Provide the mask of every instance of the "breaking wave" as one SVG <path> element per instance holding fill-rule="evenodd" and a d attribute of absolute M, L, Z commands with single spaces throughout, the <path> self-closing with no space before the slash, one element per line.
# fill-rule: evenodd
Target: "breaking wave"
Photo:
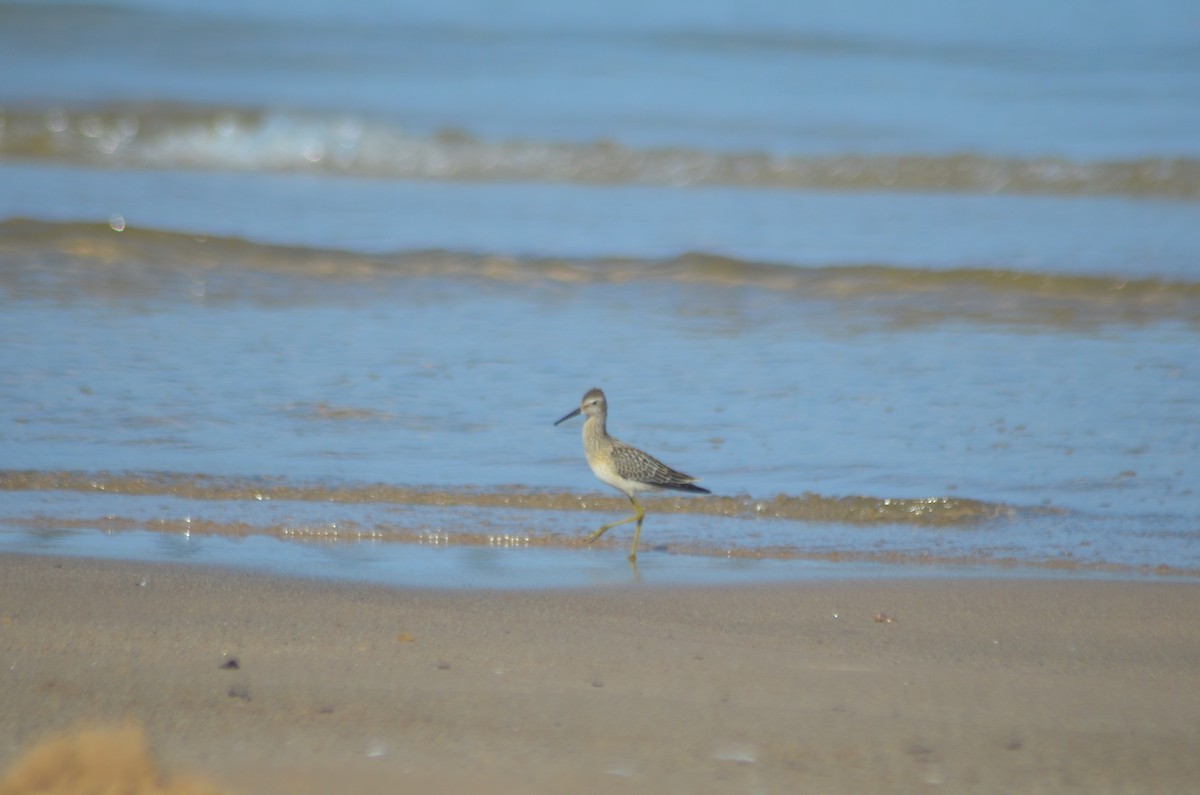
<path fill-rule="evenodd" d="M 636 149 L 612 141 L 574 142 L 526 140 L 490 141 L 456 129 L 422 135 L 392 123 L 356 117 L 241 109 L 138 105 L 88 109 L 0 109 L 0 159 L 53 161 L 108 168 L 223 170 L 326 173 L 367 178 L 497 182 L 520 181 L 628 185 L 728 186 L 859 191 L 929 191 L 1063 195 L 1125 195 L 1190 200 L 1200 198 L 1200 161 L 1186 158 L 1151 158 L 1123 161 L 1081 162 L 1059 158 L 1013 159 L 967 153 L 939 156 L 912 154 L 879 155 L 781 156 L 763 152 L 730 153 L 683 148 Z"/>
<path fill-rule="evenodd" d="M 925 269 L 879 263 L 843 263 L 814 267 L 766 263 L 695 253 L 660 259 L 612 258 L 581 259 L 518 257 L 433 250 L 375 255 L 344 251 L 268 245 L 237 239 L 131 228 L 110 224 L 62 223 L 15 220 L 0 223 L 0 288 L 18 297 L 40 297 L 63 301 L 183 294 L 205 301 L 331 300 L 335 284 L 358 285 L 427 278 L 474 279 L 524 285 L 600 285 L 644 282 L 763 290 L 800 300 L 832 303 L 911 325 L 955 318 L 986 323 L 1065 325 L 1167 321 L 1200 322 L 1200 283 L 1184 280 L 1142 279 L 1016 271 L 1008 269 Z"/>

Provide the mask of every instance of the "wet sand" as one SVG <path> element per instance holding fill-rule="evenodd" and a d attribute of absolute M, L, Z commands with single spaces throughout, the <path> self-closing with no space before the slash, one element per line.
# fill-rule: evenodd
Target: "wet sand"
<path fill-rule="evenodd" d="M 656 588 L 515 593 L 414 591 L 276 579 L 207 568 L 3 555 L 0 567 L 0 770 L 12 771 L 33 746 L 52 732 L 132 721 L 144 728 L 157 767 L 236 793 L 365 793 L 383 791 L 592 792 L 1195 792 L 1200 775 L 1200 627 L 1194 618 L 1200 585 L 1159 581 L 948 580 L 871 580 L 722 589 Z M 3 795 L 25 791 L 10 778 Z"/>

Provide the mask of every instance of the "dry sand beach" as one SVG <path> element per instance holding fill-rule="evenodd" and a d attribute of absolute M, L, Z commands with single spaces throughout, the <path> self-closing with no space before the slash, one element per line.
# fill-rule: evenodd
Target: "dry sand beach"
<path fill-rule="evenodd" d="M 141 725 L 162 776 L 187 775 L 173 792 L 300 793 L 404 791 L 569 792 L 1200 792 L 1200 633 L 1195 618 L 1197 585 L 1156 581 L 897 579 L 750 587 L 456 593 L 362 587 L 169 565 L 28 556 L 0 557 L 0 761 L 8 772 L 0 793 L 28 792 L 29 750 L 52 733 L 98 726 Z M 106 735 L 117 746 L 136 746 L 136 731 Z"/>

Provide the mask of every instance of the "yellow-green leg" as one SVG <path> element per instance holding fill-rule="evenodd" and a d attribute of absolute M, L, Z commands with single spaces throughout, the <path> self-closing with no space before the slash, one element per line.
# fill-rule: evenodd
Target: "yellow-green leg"
<path fill-rule="evenodd" d="M 615 522 L 604 525 L 588 537 L 587 542 L 589 543 L 593 542 L 611 528 L 627 523 L 636 521 L 636 528 L 633 543 L 629 557 L 632 562 L 636 557 L 636 550 L 641 528 L 645 513 L 643 508 L 633 495 L 628 495 L 631 502 L 636 512 L 634 515 Z"/>

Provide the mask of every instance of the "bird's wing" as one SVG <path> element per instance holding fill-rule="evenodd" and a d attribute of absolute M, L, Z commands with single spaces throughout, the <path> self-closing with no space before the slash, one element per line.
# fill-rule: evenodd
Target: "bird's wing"
<path fill-rule="evenodd" d="M 676 488 L 689 485 L 697 479 L 669 467 L 645 452 L 617 441 L 612 450 L 613 463 L 617 474 L 624 478 L 663 488 Z"/>

